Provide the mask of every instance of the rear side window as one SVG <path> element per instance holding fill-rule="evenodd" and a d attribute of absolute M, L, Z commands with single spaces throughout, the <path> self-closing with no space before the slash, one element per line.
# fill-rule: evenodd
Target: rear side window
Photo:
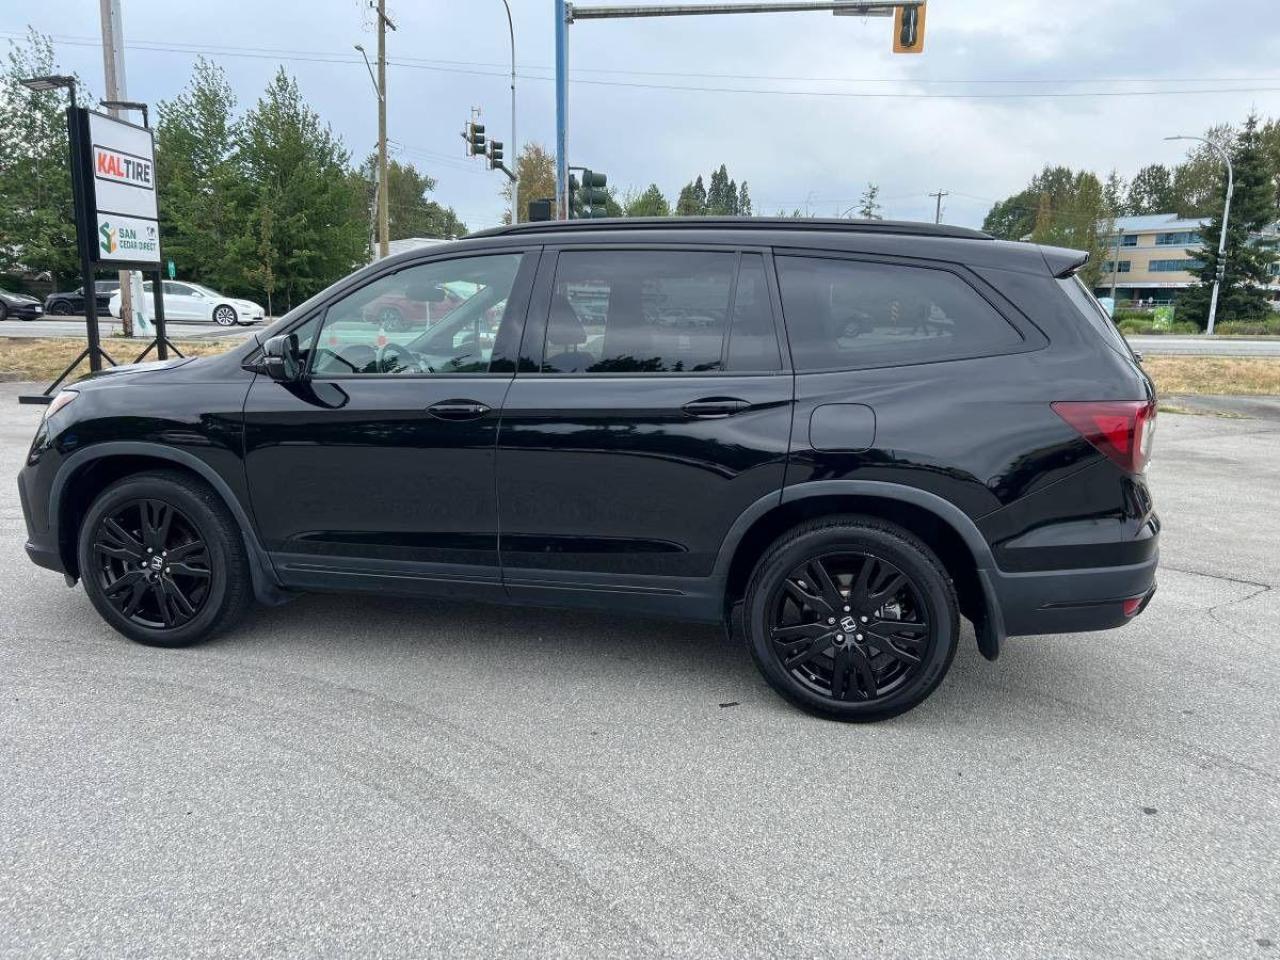
<path fill-rule="evenodd" d="M 795 368 L 800 372 L 911 364 L 988 355 L 1015 349 L 1023 343 L 1022 335 L 964 280 L 945 270 L 815 257 L 782 256 L 776 257 L 785 319 Z"/>
<path fill-rule="evenodd" d="M 1068 296 L 1077 310 L 1089 324 L 1112 348 L 1128 358 L 1133 358 L 1133 353 L 1129 345 L 1105 310 L 1077 274 L 1057 281 Z"/>
<path fill-rule="evenodd" d="M 543 373 L 644 373 L 667 374 L 717 372 L 729 368 L 752 372 L 778 370 L 780 362 L 762 256 L 727 252 L 618 250 L 614 251 L 570 251 L 559 255 L 544 348 Z M 741 258 L 743 277 L 740 284 L 734 285 Z M 727 356 L 735 366 L 727 367 Z"/>

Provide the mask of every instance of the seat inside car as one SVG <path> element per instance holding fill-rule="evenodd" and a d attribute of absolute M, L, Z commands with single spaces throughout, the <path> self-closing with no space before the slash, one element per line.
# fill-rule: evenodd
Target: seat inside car
<path fill-rule="evenodd" d="M 560 347 L 561 351 L 546 357 L 543 363 L 544 369 L 553 372 L 572 373 L 585 371 L 596 362 L 596 358 L 589 353 L 577 348 L 589 339 L 586 330 L 569 300 L 564 294 L 556 293 L 552 300 L 546 338 L 549 350 L 552 346 Z"/>

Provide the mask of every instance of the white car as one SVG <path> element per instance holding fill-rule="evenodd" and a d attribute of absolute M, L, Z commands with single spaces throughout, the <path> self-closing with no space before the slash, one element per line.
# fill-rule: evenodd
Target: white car
<path fill-rule="evenodd" d="M 228 327 L 240 324 L 260 323 L 264 320 L 264 307 L 250 301 L 229 297 L 196 283 L 165 280 L 163 285 L 164 312 L 167 321 L 182 322 L 211 322 Z M 144 282 L 143 312 L 148 319 L 154 319 L 154 302 L 152 282 Z M 109 311 L 113 317 L 120 318 L 120 293 L 116 290 L 109 303 Z"/>

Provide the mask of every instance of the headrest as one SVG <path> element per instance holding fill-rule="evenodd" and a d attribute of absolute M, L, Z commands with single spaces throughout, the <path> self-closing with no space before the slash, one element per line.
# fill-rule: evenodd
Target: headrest
<path fill-rule="evenodd" d="M 560 345 L 574 345 L 584 343 L 588 338 L 586 330 L 567 297 L 562 294 L 555 294 L 552 300 L 546 340 L 550 343 Z"/>

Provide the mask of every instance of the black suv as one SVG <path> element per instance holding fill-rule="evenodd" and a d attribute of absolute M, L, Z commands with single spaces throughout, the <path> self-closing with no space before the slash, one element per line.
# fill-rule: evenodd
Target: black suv
<path fill-rule="evenodd" d="M 45 309 L 48 314 L 61 316 L 85 313 L 86 304 L 83 285 L 72 291 L 50 293 L 45 300 Z M 95 281 L 94 286 L 96 304 L 100 314 L 107 314 L 111 298 L 120 288 L 119 280 Z"/>
<path fill-rule="evenodd" d="M 994 660 L 1006 636 L 1106 629 L 1126 623 L 1153 595 L 1159 526 L 1144 477 L 1156 411 L 1152 384 L 1076 273 L 1085 253 L 995 240 L 977 231 L 891 222 L 693 219 L 522 224 L 377 262 L 318 294 L 246 344 L 219 357 L 114 369 L 60 393 L 40 426 L 19 482 L 33 560 L 82 583 L 101 616 L 130 639 L 162 646 L 187 645 L 231 626 L 253 600 L 276 605 L 295 592 L 354 590 L 526 604 L 569 605 L 730 624 L 777 692 L 804 709 L 844 720 L 876 720 L 921 703 L 947 673 L 967 617 L 983 655 Z M 367 322 L 367 307 L 388 297 L 418 303 L 430 324 L 392 333 Z"/>

